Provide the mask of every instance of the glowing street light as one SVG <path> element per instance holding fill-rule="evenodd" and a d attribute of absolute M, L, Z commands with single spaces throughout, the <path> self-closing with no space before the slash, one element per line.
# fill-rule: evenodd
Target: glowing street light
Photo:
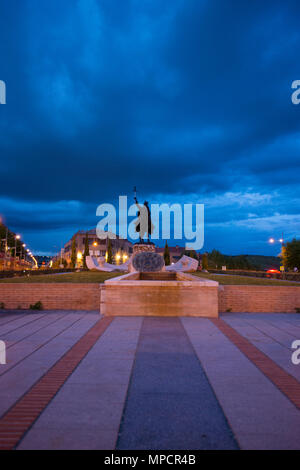
<path fill-rule="evenodd" d="M 282 236 L 281 238 L 277 240 L 274 238 L 273 237 L 269 238 L 269 243 L 273 244 L 273 243 L 277 242 L 281 243 L 282 247 L 284 245 L 284 241 L 283 234 L 282 232 Z"/>
<path fill-rule="evenodd" d="M 81 265 L 82 260 L 83 256 L 82 252 L 80 251 L 78 251 L 76 256 L 77 260 L 77 262 L 76 267 L 80 267 Z"/>
<path fill-rule="evenodd" d="M 276 240 L 273 238 L 271 238 L 269 239 L 269 243 L 274 244 L 275 242 L 279 242 L 281 245 L 281 258 L 283 258 L 283 254 L 284 242 L 283 231 L 282 233 L 282 237 L 280 239 Z M 284 270 L 284 266 L 283 263 L 280 267 L 281 272 L 282 270 L 282 279 L 286 278 L 285 277 Z M 280 261 L 283 262 L 283 261 L 284 260 Z"/>
<path fill-rule="evenodd" d="M 14 263 L 14 270 L 16 266 L 16 262 L 17 248 L 17 240 L 21 239 L 20 238 L 20 235 L 15 235 L 15 248 L 14 246 L 15 250 Z"/>
<path fill-rule="evenodd" d="M 24 243 L 22 244 L 23 250 L 23 259 L 25 262 L 25 254 L 26 254 L 25 250 L 26 244 Z"/>

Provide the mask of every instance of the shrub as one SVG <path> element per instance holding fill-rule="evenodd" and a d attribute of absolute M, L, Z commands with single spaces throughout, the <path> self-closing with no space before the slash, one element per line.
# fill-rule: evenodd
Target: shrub
<path fill-rule="evenodd" d="M 33 310 L 43 310 L 43 305 L 41 301 L 39 301 L 34 304 L 30 305 L 30 309 Z"/>

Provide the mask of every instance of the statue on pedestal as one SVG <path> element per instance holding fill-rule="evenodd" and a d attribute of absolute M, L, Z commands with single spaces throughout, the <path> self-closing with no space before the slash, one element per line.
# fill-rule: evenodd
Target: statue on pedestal
<path fill-rule="evenodd" d="M 136 204 L 138 208 L 138 215 L 139 219 L 136 224 L 136 228 L 135 229 L 138 234 L 139 232 L 139 243 L 141 244 L 145 243 L 144 238 L 147 237 L 146 243 L 151 244 L 150 237 L 154 228 L 151 218 L 151 214 L 149 204 L 146 200 L 142 206 L 138 203 L 137 196 L 137 191 L 135 186 L 134 188 L 134 199 Z"/>

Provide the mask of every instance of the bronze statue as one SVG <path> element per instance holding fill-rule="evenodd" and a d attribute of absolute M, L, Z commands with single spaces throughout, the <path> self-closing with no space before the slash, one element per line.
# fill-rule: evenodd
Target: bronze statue
<path fill-rule="evenodd" d="M 146 235 L 147 237 L 147 243 L 151 243 L 149 238 L 152 233 L 154 227 L 152 223 L 150 209 L 148 201 L 145 201 L 143 205 L 142 206 L 138 203 L 137 196 L 137 191 L 135 186 L 134 188 L 134 199 L 136 204 L 138 208 L 138 216 L 139 220 L 137 221 L 135 231 L 140 234 L 139 235 L 140 243 L 143 243 L 143 240 Z"/>

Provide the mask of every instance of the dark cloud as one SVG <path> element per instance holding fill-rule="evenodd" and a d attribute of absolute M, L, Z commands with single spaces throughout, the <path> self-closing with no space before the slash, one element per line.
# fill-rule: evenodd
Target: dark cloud
<path fill-rule="evenodd" d="M 145 197 L 175 200 L 221 197 L 230 192 L 237 194 L 281 194 L 281 199 L 273 198 L 276 207 L 259 205 L 252 212 L 265 217 L 275 212 L 289 214 L 292 195 L 298 188 L 299 158 L 299 127 L 300 108 L 291 104 L 291 82 L 300 78 L 300 64 L 297 59 L 300 37 L 298 22 L 300 6 L 298 1 L 262 1 L 241 2 L 237 0 L 175 0 L 171 2 L 128 0 L 119 1 L 73 0 L 42 2 L 38 0 L 12 1 L 1 4 L 0 29 L 0 78 L 7 83 L 7 105 L 0 107 L 0 197 L 4 202 L 1 211 L 13 227 L 35 240 L 37 249 L 46 251 L 51 238 L 70 235 L 75 227 L 82 228 L 95 224 L 95 210 L 98 203 L 114 201 L 118 194 L 129 194 L 136 183 Z M 208 219 L 233 221 L 232 234 L 243 229 L 233 224 L 237 216 L 247 217 L 247 211 L 240 215 L 236 200 L 231 207 L 209 209 Z M 245 245 L 233 243 L 233 236 L 219 242 L 219 248 L 234 250 L 245 249 Z M 219 229 L 208 231 L 206 249 L 211 248 Z M 80 209 L 70 210 L 67 201 L 79 201 Z M 289 233 L 295 235 L 298 229 L 290 221 Z M 55 212 L 61 201 L 66 201 L 65 209 Z M 263 240 L 266 235 L 258 224 L 258 231 Z M 296 213 L 300 211 L 297 202 L 292 204 Z"/>

